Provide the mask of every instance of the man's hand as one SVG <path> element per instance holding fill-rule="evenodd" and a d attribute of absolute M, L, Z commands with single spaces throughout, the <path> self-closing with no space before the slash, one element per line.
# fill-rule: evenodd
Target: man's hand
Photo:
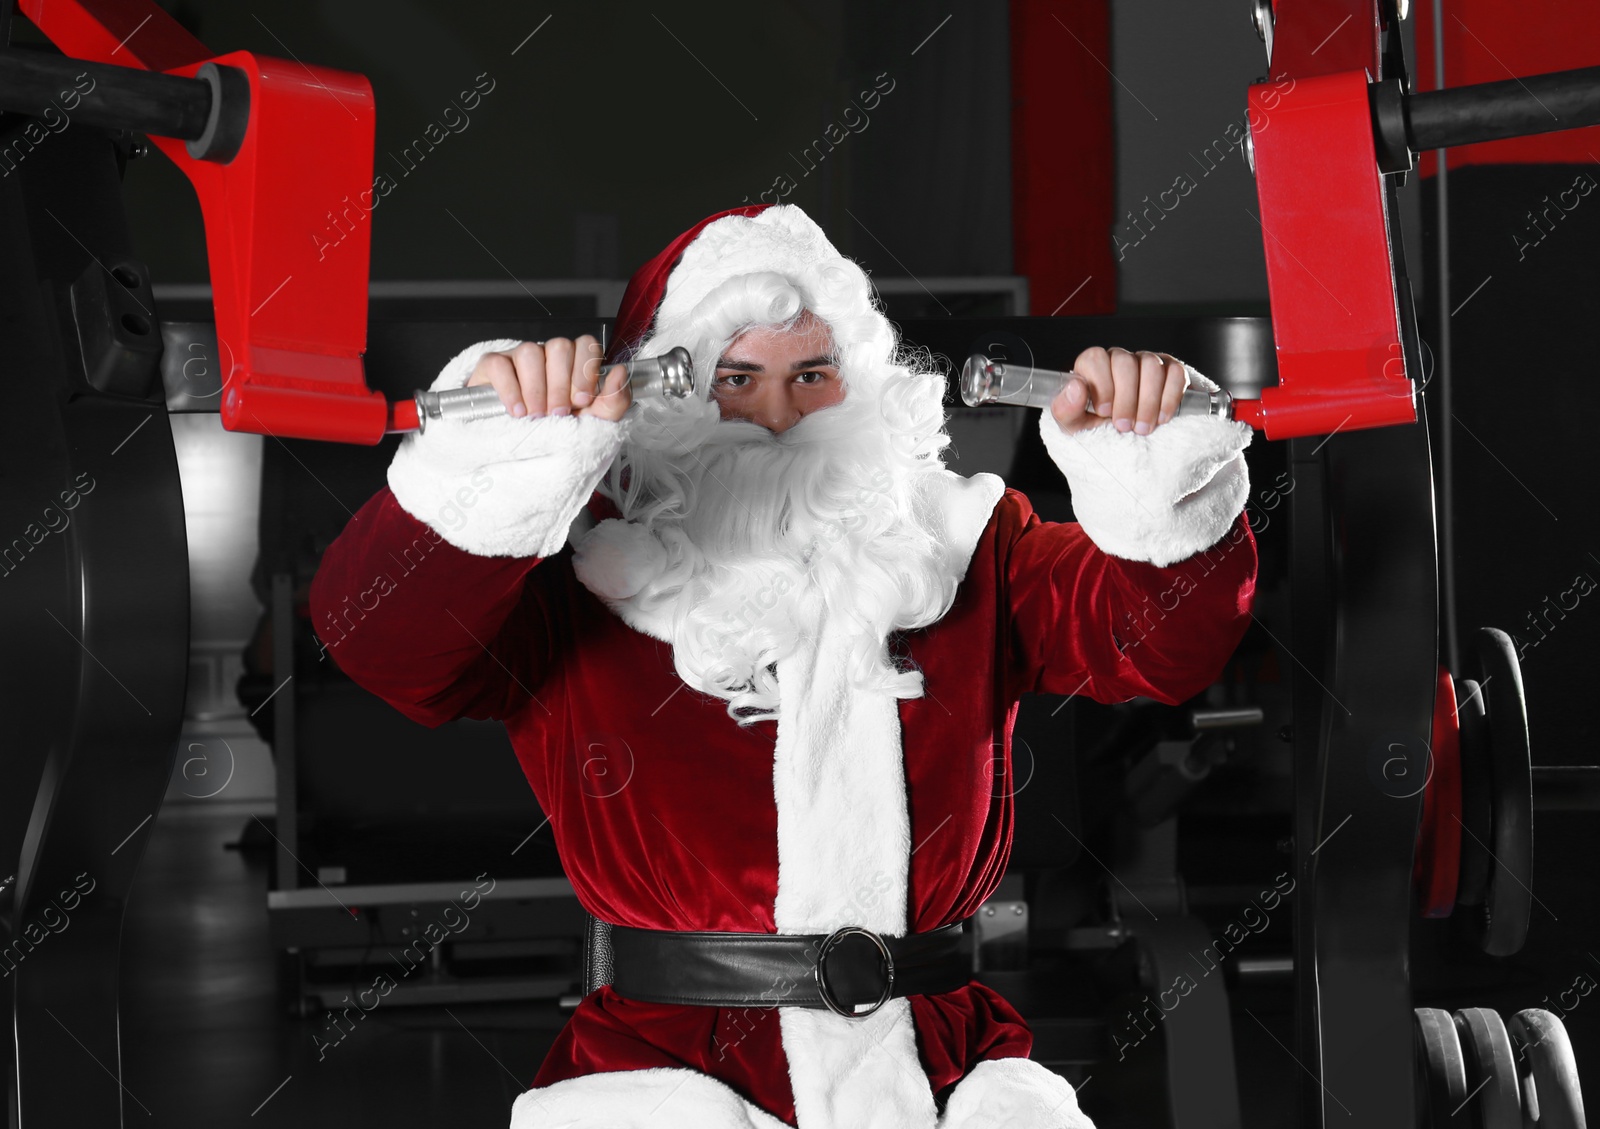
<path fill-rule="evenodd" d="M 632 401 L 626 366 L 618 365 L 606 376 L 604 388 L 596 392 L 603 351 L 597 339 L 585 334 L 575 340 L 555 338 L 543 343 L 523 342 L 508 352 L 486 352 L 478 361 L 466 386 L 493 385 L 510 416 L 590 415 L 616 422 L 626 412 Z"/>
<path fill-rule="evenodd" d="M 1147 434 L 1174 416 L 1186 387 L 1184 363 L 1167 354 L 1142 351 L 1134 354 L 1120 348 L 1091 347 L 1081 353 L 1072 366 L 1073 376 L 1051 403 L 1050 410 L 1063 431 L 1070 434 L 1111 421 L 1118 431 Z M 1092 401 L 1093 411 L 1085 406 Z"/>

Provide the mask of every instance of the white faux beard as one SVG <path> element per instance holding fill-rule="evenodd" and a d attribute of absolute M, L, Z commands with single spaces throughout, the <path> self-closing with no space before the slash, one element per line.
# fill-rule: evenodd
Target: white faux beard
<path fill-rule="evenodd" d="M 661 512 L 639 523 L 664 550 L 653 577 L 632 598 L 639 606 L 669 618 L 678 674 L 692 687 L 728 700 L 730 715 L 745 723 L 777 713 L 778 689 L 774 665 L 806 633 L 814 632 L 821 607 L 857 626 L 848 675 L 859 685 L 888 689 L 898 697 L 921 696 L 921 672 L 897 670 L 884 645 L 890 631 L 929 624 L 949 608 L 955 589 L 939 566 L 943 546 L 919 521 L 917 478 L 940 468 L 938 461 L 907 459 L 870 400 L 847 397 L 838 404 L 812 412 L 779 436 L 748 420 L 720 420 L 702 444 L 667 457 L 655 452 L 656 472 L 691 482 L 689 512 Z"/>

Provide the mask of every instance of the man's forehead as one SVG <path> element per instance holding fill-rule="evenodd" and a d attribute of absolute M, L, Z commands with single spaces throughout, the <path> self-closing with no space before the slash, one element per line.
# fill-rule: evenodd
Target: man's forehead
<path fill-rule="evenodd" d="M 767 359 L 787 360 L 793 363 L 838 364 L 832 333 L 826 322 L 807 311 L 803 317 L 791 325 L 754 326 L 737 336 L 724 351 L 721 361 L 742 361 L 752 359 L 758 354 Z"/>

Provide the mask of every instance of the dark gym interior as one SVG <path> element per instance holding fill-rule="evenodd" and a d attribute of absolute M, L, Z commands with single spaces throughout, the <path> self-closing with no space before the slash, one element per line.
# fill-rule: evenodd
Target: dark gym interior
<path fill-rule="evenodd" d="M 188 177 L 149 135 L 15 102 L 21 58 L 142 65 L 75 21 L 132 26 L 148 8 L 208 46 L 366 75 L 376 109 L 373 204 L 330 209 L 318 257 L 371 255 L 363 367 L 367 389 L 404 401 L 472 342 L 610 333 L 628 276 L 695 219 L 756 201 L 799 204 L 871 278 L 890 320 L 953 376 L 971 351 L 1020 350 L 1059 368 L 1096 343 L 1175 353 L 1242 401 L 1279 385 L 1286 303 L 1268 277 L 1276 230 L 1245 146 L 1248 88 L 1280 77 L 1260 35 L 1349 10 L 1381 32 L 1383 66 L 1409 72 L 1408 95 L 1600 66 L 1600 19 L 1578 0 L 1512 10 L 1485 0 L 1346 3 L 1148 0 L 642 5 L 300 0 L 250 7 L 205 0 L 73 0 L 52 17 L 44 0 L 0 0 L 0 370 L 12 402 L 0 416 L 0 603 L 6 628 L 0 785 L 0 944 L 10 1125 L 503 1125 L 589 983 L 587 920 L 499 721 L 418 725 L 341 673 L 313 629 L 307 601 L 323 553 L 385 480 L 401 435 L 344 443 L 223 425 L 215 225 Z M 1016 825 L 1009 870 L 980 915 L 977 977 L 1013 1002 L 1034 1031 L 1032 1057 L 1073 1084 L 1083 1112 L 1104 1128 L 1336 1126 L 1354 1105 L 1370 1125 L 1582 1126 L 1581 1092 L 1600 1090 L 1600 905 L 1594 873 L 1600 772 L 1586 689 L 1600 646 L 1600 546 L 1585 469 L 1590 358 L 1600 351 L 1600 72 L 1569 102 L 1583 122 L 1428 149 L 1381 183 L 1417 422 L 1253 439 L 1247 512 L 1261 558 L 1252 624 L 1215 685 L 1180 706 L 1029 694 L 1013 731 Z M 1002 475 L 1047 521 L 1074 521 L 1071 497 L 1024 407 L 966 407 L 951 382 L 949 467 Z M 1450 756 L 1398 736 L 1400 771 L 1348 735 L 1342 687 L 1407 717 L 1398 668 L 1457 702 L 1490 685 Z M 1472 1054 L 1477 1008 L 1526 1046 L 1530 1008 L 1558 1020 L 1571 1049 L 1537 1093 L 1524 1054 L 1517 1122 L 1476 1096 L 1505 1082 Z M 128 302 L 146 335 L 95 371 L 83 309 Z M 437 920 L 478 890 L 473 928 L 438 944 Z M 1366 1081 L 1398 1099 L 1370 1118 Z M 1182 1006 L 1162 1004 L 1179 975 L 1193 980 Z M 1346 215 L 1329 206 L 1325 238 L 1337 244 Z M 369 1007 L 380 974 L 396 988 Z"/>

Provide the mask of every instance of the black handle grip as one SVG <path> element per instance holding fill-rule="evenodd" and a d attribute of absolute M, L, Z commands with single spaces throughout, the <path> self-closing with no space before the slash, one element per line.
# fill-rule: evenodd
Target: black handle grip
<path fill-rule="evenodd" d="M 1527 136 L 1600 124 L 1600 65 L 1410 95 L 1407 99 L 1408 139 L 1415 152 L 1515 137 Z"/>
<path fill-rule="evenodd" d="M 1429 150 L 1565 130 L 1600 124 L 1600 66 L 1596 66 L 1413 94 L 1403 93 L 1398 78 L 1372 83 L 1369 89 L 1379 167 L 1386 174 L 1410 169 L 1415 155 Z"/>

